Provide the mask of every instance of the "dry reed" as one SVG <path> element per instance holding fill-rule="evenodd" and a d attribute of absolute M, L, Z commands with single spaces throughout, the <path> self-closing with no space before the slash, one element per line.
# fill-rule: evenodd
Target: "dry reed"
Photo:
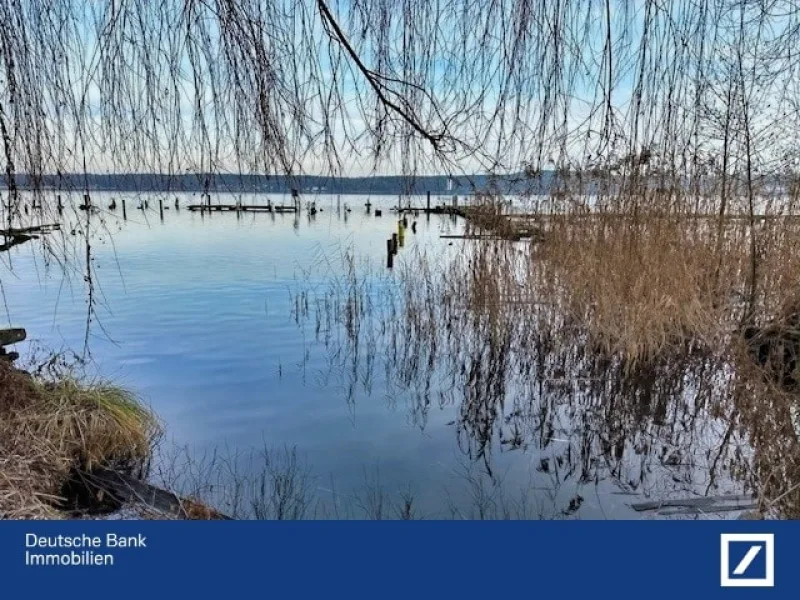
<path fill-rule="evenodd" d="M 0 473 L 0 513 L 8 517 L 53 517 L 59 515 L 57 508 L 66 508 L 64 493 L 75 473 L 92 471 L 97 468 L 109 468 L 141 476 L 149 460 L 152 444 L 160 432 L 160 427 L 153 415 L 128 392 L 105 384 L 83 384 L 68 378 L 53 383 L 38 380 L 5 364 L 0 364 L 0 442 L 3 458 Z"/>

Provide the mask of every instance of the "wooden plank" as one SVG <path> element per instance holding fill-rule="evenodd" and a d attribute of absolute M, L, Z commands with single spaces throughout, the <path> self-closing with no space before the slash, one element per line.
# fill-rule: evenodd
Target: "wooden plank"
<path fill-rule="evenodd" d="M 38 236 L 26 235 L 22 234 L 13 235 L 5 236 L 4 238 L 7 242 L 0 244 L 0 251 L 7 251 L 16 246 L 24 243 L 34 239 L 38 239 Z"/>
<path fill-rule="evenodd" d="M 47 233 L 60 230 L 60 224 L 57 223 L 53 224 L 49 224 L 20 228 L 16 228 L 0 229 L 0 235 L 5 236 L 14 236 L 41 233 Z"/>
<path fill-rule="evenodd" d="M 743 504 L 753 502 L 752 496 L 731 494 L 712 497 L 697 497 L 677 499 L 665 499 L 654 501 L 631 504 L 631 508 L 637 511 L 659 510 L 665 508 L 702 508 L 711 510 L 711 507 L 727 502 L 738 503 Z"/>
<path fill-rule="evenodd" d="M 26 330 L 22 328 L 13 328 L 11 329 L 0 329 L 0 346 L 3 346 L 13 344 L 24 341 L 27 337 Z"/>
<path fill-rule="evenodd" d="M 296 212 L 298 207 L 291 205 L 211 205 L 195 205 L 187 206 L 188 210 L 193 211 L 208 211 L 221 212 L 223 211 L 236 212 Z"/>
<path fill-rule="evenodd" d="M 744 502 L 744 503 L 713 505 L 701 507 L 686 507 L 669 509 L 657 512 L 661 516 L 669 516 L 696 515 L 706 513 L 717 513 L 752 510 L 758 508 L 758 502 Z"/>
<path fill-rule="evenodd" d="M 440 239 L 454 239 L 473 240 L 496 241 L 519 241 L 517 240 L 513 240 L 508 237 L 504 237 L 496 235 L 486 234 L 464 234 L 462 235 L 440 235 Z"/>

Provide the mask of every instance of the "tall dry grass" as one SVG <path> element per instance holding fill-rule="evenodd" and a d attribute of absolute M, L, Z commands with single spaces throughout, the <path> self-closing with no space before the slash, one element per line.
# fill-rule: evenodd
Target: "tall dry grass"
<path fill-rule="evenodd" d="M 372 310 L 345 329 L 378 331 L 371 347 L 386 348 L 383 363 L 389 393 L 405 399 L 412 422 L 422 428 L 437 405 L 458 405 L 457 443 L 467 456 L 492 474 L 492 454 L 507 449 L 556 450 L 561 471 L 581 483 L 611 478 L 626 491 L 661 497 L 665 494 L 717 494 L 736 489 L 754 492 L 763 514 L 800 517 L 800 430 L 793 340 L 800 341 L 798 301 L 800 222 L 790 209 L 791 198 L 766 200 L 760 213 L 749 214 L 744 203 L 728 199 L 728 209 L 720 216 L 719 197 L 696 197 L 680 192 L 642 188 L 636 196 L 620 193 L 593 196 L 563 193 L 545 200 L 535 199 L 511 215 L 506 201 L 490 197 L 478 209 L 481 218 L 471 220 L 470 231 L 501 239 L 466 240 L 454 257 L 445 259 L 431 251 L 405 258 L 392 274 L 359 284 L 325 296 L 327 313 L 352 303 L 354 294 L 370 293 Z M 341 368 L 360 374 L 359 353 L 330 351 L 331 356 L 352 360 Z M 529 240 L 513 241 L 520 229 L 541 232 Z M 359 335 L 347 338 L 351 349 L 359 344 Z M 568 440 L 567 451 L 552 442 Z"/>
<path fill-rule="evenodd" d="M 623 195 L 593 198 L 594 205 L 588 209 L 574 198 L 563 199 L 562 210 L 533 211 L 523 218 L 543 231 L 544 241 L 516 247 L 502 243 L 473 247 L 451 296 L 468 299 L 466 312 L 496 325 L 480 333 L 491 352 L 499 331 L 520 330 L 513 352 L 515 360 L 535 364 L 542 352 L 550 358 L 579 347 L 581 355 L 621 366 L 616 373 L 604 370 L 595 375 L 618 380 L 598 396 L 621 416 L 619 402 L 646 389 L 648 397 L 672 378 L 685 379 L 702 366 L 694 387 L 694 409 L 707 410 L 706 417 L 723 425 L 716 450 L 709 448 L 707 494 L 725 470 L 757 493 L 762 508 L 789 517 L 800 517 L 800 427 L 797 422 L 798 358 L 800 354 L 800 245 L 800 219 L 788 209 L 791 197 L 766 199 L 762 213 L 743 211 L 720 214 L 714 198 L 697 201 L 681 194 L 644 190 L 634 197 Z M 676 388 L 667 385 L 659 402 L 681 405 Z M 746 446 L 733 446 L 735 438 Z"/>
<path fill-rule="evenodd" d="M 4 363 L 0 363 L 0 460 L 0 514 L 10 518 L 60 517 L 63 509 L 70 509 L 68 491 L 75 478 L 99 468 L 111 469 L 136 476 L 142 476 L 147 468 L 154 442 L 160 434 L 160 426 L 155 417 L 130 392 L 102 383 L 82 383 L 70 378 L 63 378 L 53 382 L 37 379 Z"/>

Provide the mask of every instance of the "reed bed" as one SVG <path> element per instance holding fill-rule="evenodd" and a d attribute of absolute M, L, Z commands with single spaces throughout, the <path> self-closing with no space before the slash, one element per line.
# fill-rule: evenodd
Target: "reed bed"
<path fill-rule="evenodd" d="M 369 296 L 370 313 L 358 313 L 361 324 L 347 323 L 345 331 L 372 331 L 371 348 L 385 348 L 382 368 L 366 363 L 357 348 L 364 338 L 348 334 L 348 353 L 327 334 L 330 361 L 353 382 L 382 373 L 391 394 L 406 402 L 412 422 L 424 428 L 429 412 L 438 405 L 458 405 L 457 442 L 466 455 L 492 476 L 492 453 L 531 447 L 554 452 L 549 462 L 580 483 L 610 479 L 627 492 L 657 496 L 688 494 L 712 495 L 736 490 L 754 493 L 762 515 L 800 518 L 800 452 L 796 374 L 800 319 L 798 299 L 800 223 L 780 202 L 765 202 L 760 216 L 736 209 L 733 201 L 722 215 L 717 200 L 655 190 L 632 198 L 619 193 L 605 197 L 559 195 L 510 215 L 507 201 L 489 197 L 476 210 L 483 215 L 469 226 L 476 232 L 506 233 L 507 223 L 541 232 L 541 236 L 516 242 L 505 239 L 467 240 L 453 258 L 424 253 L 406 257 L 391 275 L 362 270 L 359 277 L 339 281 L 307 316 L 337 328 L 326 315 L 342 315 L 361 293 Z M 557 450 L 554 439 L 569 440 Z"/>

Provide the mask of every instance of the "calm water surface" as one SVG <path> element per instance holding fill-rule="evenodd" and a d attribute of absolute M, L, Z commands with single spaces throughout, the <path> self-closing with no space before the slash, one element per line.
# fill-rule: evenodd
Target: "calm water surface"
<path fill-rule="evenodd" d="M 414 415 L 404 390 L 388 385 L 383 368 L 376 368 L 368 386 L 331 362 L 331 350 L 316 339 L 313 323 L 298 322 L 295 312 L 300 291 L 323 291 L 346 272 L 345 253 L 352 253 L 363 276 L 384 281 L 386 240 L 396 228 L 396 217 L 387 209 L 398 202 L 396 197 L 370 197 L 373 207 L 384 210 L 381 218 L 366 214 L 363 196 L 310 196 L 322 210 L 315 216 L 218 213 L 204 216 L 187 210 L 175 211 L 171 195 L 163 224 L 158 217 L 158 200 L 151 198 L 148 212 L 135 209 L 141 198 L 127 195 L 127 222 L 119 210 L 94 216 L 93 258 L 97 312 L 89 331 L 90 371 L 138 392 L 164 421 L 169 440 L 197 455 L 217 451 L 238 452 L 257 447 L 297 446 L 315 474 L 316 493 L 323 499 L 333 483 L 345 495 L 377 477 L 393 502 L 411 488 L 422 515 L 445 516 L 452 504 L 470 503 L 475 490 L 464 483 L 464 470 L 484 470 L 484 461 L 470 458 L 454 425 L 460 414 L 457 403 L 434 405 L 422 421 Z M 39 246 L 23 246 L 12 252 L 2 278 L 10 323 L 27 328 L 31 343 L 21 348 L 29 358 L 36 348 L 71 349 L 81 353 L 86 338 L 87 290 L 81 270 L 84 248 L 67 228 L 50 240 L 74 250 L 73 261 L 66 271 L 43 257 Z M 544 517 L 571 513 L 583 518 L 638 517 L 627 505 L 632 499 L 609 482 L 576 482 L 540 472 L 543 459 L 572 442 L 556 439 L 546 451 L 531 446 L 505 452 L 499 443 L 490 458 L 492 472 L 514 494 L 525 488 Z M 463 224 L 445 216 L 417 217 L 417 234 L 408 233 L 397 266 L 423 252 L 443 262 L 464 242 L 439 237 L 463 231 Z M 109 193 L 93 197 L 97 205 L 108 206 Z M 578 510 L 566 510 L 577 494 L 583 499 Z M 199 200 L 199 196 L 180 196 L 182 206 Z M 379 363 L 385 350 L 379 345 L 371 349 Z M 214 201 L 235 203 L 237 197 L 220 195 Z M 262 196 L 242 198 L 245 203 L 267 201 Z M 288 199 L 273 196 L 271 201 L 288 203 Z M 424 197 L 411 202 L 423 206 Z"/>

